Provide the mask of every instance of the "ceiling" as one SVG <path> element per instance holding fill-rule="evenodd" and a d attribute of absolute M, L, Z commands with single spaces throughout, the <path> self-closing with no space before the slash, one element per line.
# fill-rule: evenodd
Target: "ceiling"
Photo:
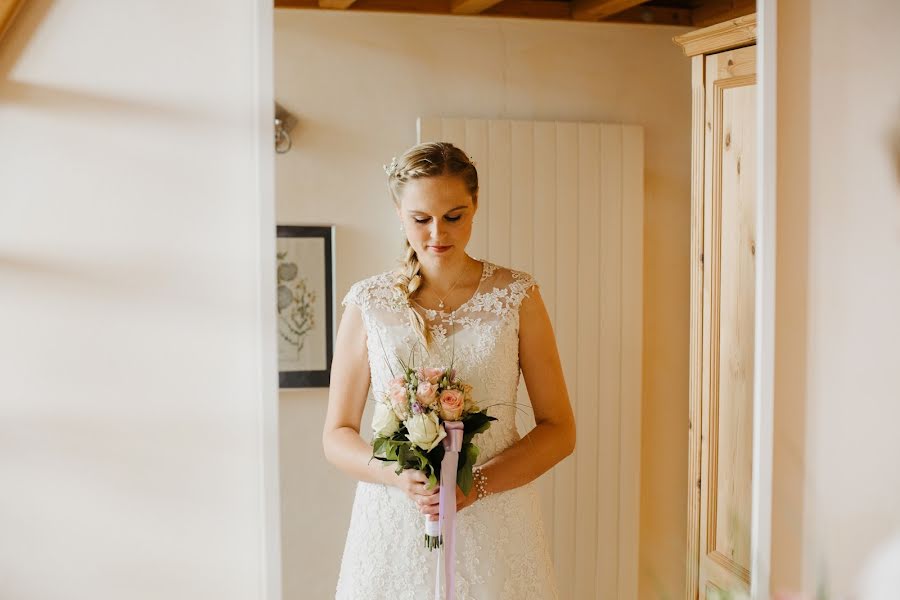
<path fill-rule="evenodd" d="M 486 17 L 519 17 L 523 18 L 619 22 L 703 27 L 756 12 L 755 0 L 393 0 L 273 0 L 276 8 L 418 13 L 431 14 L 453 14 Z"/>

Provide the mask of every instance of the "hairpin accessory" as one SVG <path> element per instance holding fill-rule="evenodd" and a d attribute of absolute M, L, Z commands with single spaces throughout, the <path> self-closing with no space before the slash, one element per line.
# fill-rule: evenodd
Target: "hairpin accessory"
<path fill-rule="evenodd" d="M 389 176 L 393 176 L 396 172 L 398 167 L 398 163 L 396 157 L 393 157 L 390 165 L 383 165 L 384 171 Z"/>

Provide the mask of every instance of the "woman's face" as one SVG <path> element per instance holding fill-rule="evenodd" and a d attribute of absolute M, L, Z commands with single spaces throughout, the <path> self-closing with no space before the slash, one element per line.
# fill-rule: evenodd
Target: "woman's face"
<path fill-rule="evenodd" d="M 461 177 L 453 176 L 420 177 L 408 182 L 402 191 L 397 212 L 409 241 L 421 261 L 428 263 L 435 261 L 444 262 L 458 260 L 464 253 L 471 234 L 473 218 L 477 208 L 477 197 L 472 199 Z"/>

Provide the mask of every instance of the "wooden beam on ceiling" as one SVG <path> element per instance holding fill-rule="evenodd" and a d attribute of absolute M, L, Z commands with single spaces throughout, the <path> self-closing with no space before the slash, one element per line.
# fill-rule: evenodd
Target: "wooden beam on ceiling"
<path fill-rule="evenodd" d="M 481 14 L 485 16 L 493 16 L 527 18 L 571 20 L 569 4 L 564 2 L 541 0 L 505 0 Z"/>
<path fill-rule="evenodd" d="M 494 2 L 479 0 L 481 4 L 491 4 L 475 16 L 492 17 L 504 17 L 559 20 L 569 20 L 573 18 L 570 2 L 555 0 L 505 0 Z M 690 26 L 692 22 L 691 17 L 691 9 L 662 7 L 651 5 L 637 5 L 605 18 L 604 22 Z M 391 12 L 446 15 L 451 14 L 451 0 L 417 0 L 413 3 L 409 0 L 357 0 L 348 7 L 349 11 Z M 274 0 L 275 9 L 320 9 L 319 0 Z M 458 4 L 463 0 L 455 0 Z"/>
<path fill-rule="evenodd" d="M 318 0 L 318 4 L 319 8 L 328 9 L 334 9 L 343 10 L 349 8 L 356 0 Z"/>
<path fill-rule="evenodd" d="M 641 23 L 648 24 L 690 26 L 694 25 L 692 14 L 692 10 L 688 8 L 673 8 L 654 6 L 638 6 L 633 8 L 626 10 L 604 20 L 606 22 Z"/>
<path fill-rule="evenodd" d="M 693 24 L 698 27 L 705 27 L 751 14 L 756 12 L 756 0 L 710 0 L 693 9 Z"/>
<path fill-rule="evenodd" d="M 646 2 L 648 0 L 574 0 L 572 3 L 572 18 L 576 20 L 600 20 L 617 14 Z"/>
<path fill-rule="evenodd" d="M 455 14 L 468 15 L 480 14 L 486 10 L 491 8 L 500 3 L 503 0 L 452 0 L 451 5 L 451 13 Z"/>

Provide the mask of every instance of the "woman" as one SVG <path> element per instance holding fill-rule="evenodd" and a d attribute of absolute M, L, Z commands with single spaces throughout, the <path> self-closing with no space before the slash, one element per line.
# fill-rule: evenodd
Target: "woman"
<path fill-rule="evenodd" d="M 451 356 L 460 378 L 473 386 L 472 397 L 498 421 L 472 441 L 481 449 L 475 470 L 475 485 L 467 496 L 456 486 L 458 513 L 456 528 L 457 543 L 456 596 L 458 600 L 548 599 L 557 597 L 555 576 L 543 530 L 539 500 L 532 482 L 574 450 L 575 426 L 552 328 L 537 285 L 530 275 L 469 257 L 465 252 L 478 206 L 477 170 L 464 152 L 448 143 L 427 143 L 413 147 L 387 169 L 389 186 L 406 243 L 405 259 L 399 271 L 382 273 L 354 284 L 342 302 L 347 307 L 337 334 L 323 444 L 328 461 L 359 480 L 335 598 L 353 600 L 423 600 L 433 594 L 436 556 L 423 546 L 423 515 L 437 519 L 439 488 L 427 489 L 424 473 L 408 469 L 396 475 L 395 464 L 372 460 L 372 447 L 359 436 L 360 424 L 370 383 L 376 393 L 385 390 L 400 357 L 407 359 L 411 348 L 418 348 L 419 366 L 447 366 Z M 522 439 L 515 427 L 515 403 L 521 366 L 537 426 Z"/>

